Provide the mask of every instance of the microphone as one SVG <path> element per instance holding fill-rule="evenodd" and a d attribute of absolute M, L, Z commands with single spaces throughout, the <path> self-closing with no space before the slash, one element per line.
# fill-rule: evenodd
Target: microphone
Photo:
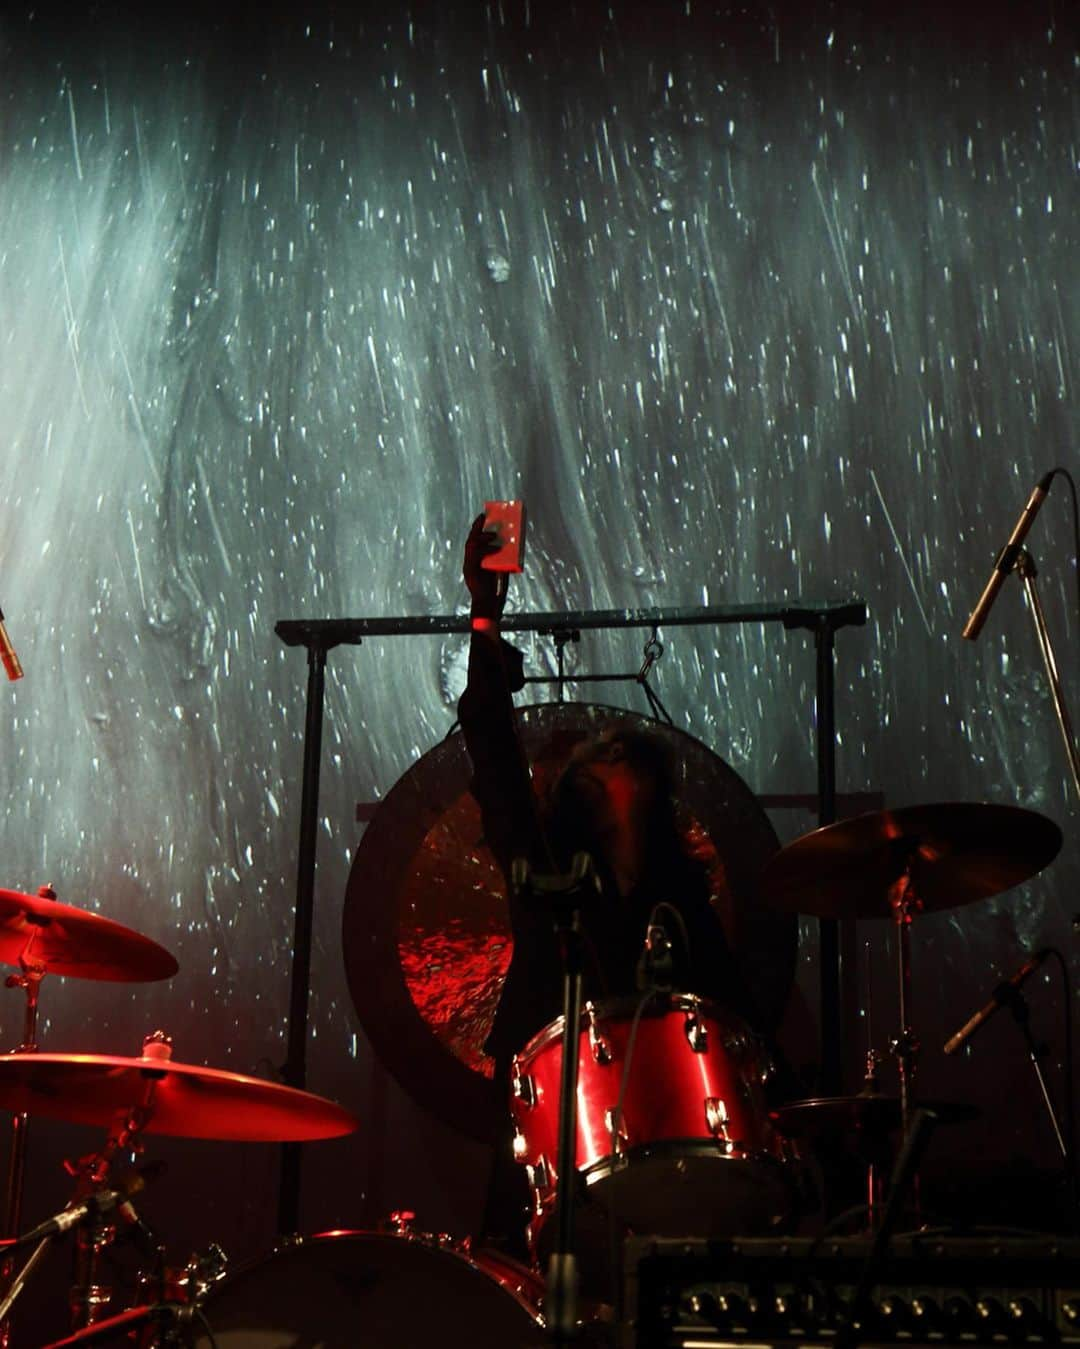
<path fill-rule="evenodd" d="M 970 1039 L 984 1022 L 988 1020 L 997 1010 L 1015 999 L 1022 985 L 1044 962 L 1052 952 L 1054 948 L 1042 948 L 1029 957 L 1011 977 L 997 986 L 988 1002 L 978 1011 L 946 1042 L 943 1048 L 946 1055 L 951 1055 Z"/>
<path fill-rule="evenodd" d="M 99 1190 L 92 1194 L 82 1203 L 71 1205 L 20 1236 L 13 1245 L 20 1246 L 63 1234 L 86 1221 L 101 1217 L 114 1211 L 125 1224 L 138 1230 L 146 1227 L 130 1203 L 131 1197 L 139 1193 L 166 1168 L 164 1162 L 153 1162 L 142 1168 L 131 1171 L 120 1177 L 116 1188 Z"/>
<path fill-rule="evenodd" d="M 1048 492 L 1054 474 L 1052 470 L 1041 478 L 1028 499 L 1006 544 L 996 559 L 989 579 L 962 632 L 964 638 L 974 640 L 978 637 L 994 601 L 1006 578 L 1013 569 L 1022 544 Z"/>
<path fill-rule="evenodd" d="M 23 677 L 24 672 L 6 629 L 3 613 L 0 609 L 0 659 L 10 681 L 15 681 Z"/>

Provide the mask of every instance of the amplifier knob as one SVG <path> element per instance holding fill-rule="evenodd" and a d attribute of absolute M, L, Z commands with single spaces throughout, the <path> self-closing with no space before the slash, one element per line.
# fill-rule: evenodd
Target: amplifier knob
<path fill-rule="evenodd" d="M 706 1322 L 710 1325 L 718 1327 L 725 1325 L 727 1321 L 727 1315 L 722 1311 L 718 1298 L 712 1293 L 706 1290 L 700 1290 L 690 1294 L 686 1300 L 686 1305 L 691 1314 L 695 1317 Z"/>
<path fill-rule="evenodd" d="M 998 1299 L 991 1297 L 980 1297 L 975 1304 L 975 1310 L 978 1321 L 984 1332 L 992 1334 L 1003 1332 L 1010 1328 L 1010 1321 L 1003 1306 Z"/>
<path fill-rule="evenodd" d="M 1042 1312 L 1031 1299 L 1024 1297 L 1010 1299 L 1007 1309 L 1008 1321 L 1013 1335 L 1020 1334 L 1026 1336 L 1036 1334 L 1041 1338 L 1047 1338 L 1051 1328 Z"/>
<path fill-rule="evenodd" d="M 757 1308 L 756 1303 L 737 1294 L 729 1292 L 720 1295 L 717 1300 L 721 1321 L 724 1325 L 747 1329 L 757 1320 Z"/>
<path fill-rule="evenodd" d="M 944 1325 L 944 1317 L 935 1299 L 926 1295 L 918 1295 L 912 1299 L 911 1305 L 912 1325 L 923 1335 L 942 1331 Z"/>
<path fill-rule="evenodd" d="M 804 1298 L 794 1291 L 788 1291 L 776 1295 L 774 1301 L 774 1312 L 777 1319 L 785 1326 L 791 1328 L 804 1323 L 806 1310 Z"/>
<path fill-rule="evenodd" d="M 950 1334 L 957 1336 L 965 1334 L 975 1334 L 981 1329 L 981 1324 L 973 1306 L 966 1299 L 956 1296 L 946 1298 L 943 1308 L 943 1318 Z"/>
<path fill-rule="evenodd" d="M 910 1331 L 916 1319 L 911 1308 L 905 1299 L 895 1294 L 890 1294 L 882 1300 L 878 1309 L 882 1325 L 892 1334 Z"/>

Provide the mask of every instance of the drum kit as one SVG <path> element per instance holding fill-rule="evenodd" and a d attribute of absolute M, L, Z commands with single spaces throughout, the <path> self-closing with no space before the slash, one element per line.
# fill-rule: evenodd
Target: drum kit
<path fill-rule="evenodd" d="M 575 1166 L 584 1214 L 598 1208 L 625 1233 L 704 1238 L 753 1237 L 790 1229 L 812 1188 L 804 1164 L 806 1147 L 829 1141 L 845 1146 L 865 1176 L 866 1203 L 853 1214 L 869 1237 L 886 1218 L 885 1167 L 892 1157 L 891 1139 L 911 1136 L 917 1110 L 936 1125 L 970 1121 L 979 1113 L 966 1103 L 917 1101 L 914 1089 L 919 1050 L 912 1003 L 912 932 L 917 916 L 987 899 L 1028 879 L 1054 859 L 1063 841 L 1059 827 L 1039 814 L 1003 805 L 950 803 L 873 813 L 813 831 L 777 852 L 761 874 L 760 897 L 775 908 L 834 920 L 889 920 L 896 928 L 899 1033 L 892 1042 L 900 1091 L 892 1096 L 878 1089 L 878 1055 L 871 1049 L 864 1086 L 858 1094 L 795 1100 L 768 1110 L 762 1088 L 771 1071 L 761 1042 L 725 1010 L 691 995 L 674 993 L 655 999 L 635 1027 L 632 1007 L 611 1002 L 588 1007 L 579 1045 Z M 542 1030 L 515 1059 L 512 1085 L 516 1156 L 526 1167 L 532 1199 L 531 1243 L 535 1254 L 544 1255 L 555 1199 L 556 1135 L 562 1049 L 561 1019 Z M 604 1225 L 587 1219 L 583 1236 L 585 1281 L 612 1278 L 603 1256 Z"/>
<path fill-rule="evenodd" d="M 160 1031 L 146 1038 L 139 1056 L 40 1053 L 36 1041 L 40 987 L 47 974 L 115 982 L 147 982 L 170 978 L 179 967 L 171 954 L 146 936 L 98 914 L 59 902 L 50 886 L 33 895 L 0 889 L 0 962 L 19 968 L 6 982 L 25 991 L 24 1039 L 15 1051 L 0 1057 L 0 1106 L 14 1114 L 6 1197 L 8 1234 L 0 1296 L 0 1336 L 10 1343 L 15 1303 L 53 1239 L 74 1228 L 77 1245 L 71 1307 L 75 1344 L 127 1333 L 152 1322 L 166 1324 L 170 1313 L 152 1305 L 107 1316 L 112 1291 L 100 1281 L 101 1257 L 122 1226 L 135 1226 L 151 1237 L 130 1203 L 155 1167 L 123 1170 L 120 1162 L 141 1152 L 143 1134 L 235 1141 L 305 1141 L 343 1136 L 359 1126 L 355 1117 L 330 1100 L 258 1078 L 174 1061 L 170 1038 Z M 73 1196 L 64 1211 L 20 1234 L 28 1122 L 35 1114 L 106 1130 L 106 1140 L 99 1150 L 65 1166 L 74 1179 Z M 206 1293 L 211 1276 L 222 1272 L 219 1261 L 194 1262 L 182 1281 L 184 1292 Z M 32 1252 L 20 1268 L 24 1247 Z"/>
<path fill-rule="evenodd" d="M 5 1343 L 21 1290 L 53 1237 L 74 1228 L 77 1246 L 71 1335 L 58 1346 L 108 1342 L 268 1347 L 301 1342 L 330 1346 L 371 1345 L 457 1344 L 494 1349 L 547 1342 L 539 1264 L 555 1199 L 563 1026 L 548 1025 L 516 1057 L 511 1078 L 515 1157 L 525 1168 L 531 1190 L 533 1268 L 489 1250 L 413 1231 L 410 1214 L 396 1214 L 387 1230 L 326 1233 L 288 1242 L 255 1264 L 225 1277 L 223 1261 L 210 1254 L 175 1272 L 160 1268 L 146 1302 L 110 1315 L 110 1290 L 102 1284 L 100 1256 L 123 1225 L 140 1223 L 130 1202 L 152 1171 L 122 1171 L 120 1160 L 141 1150 L 144 1133 L 221 1140 L 302 1141 L 339 1137 L 359 1127 L 354 1116 L 328 1099 L 271 1082 L 174 1060 L 167 1035 L 150 1035 L 137 1056 L 41 1053 L 35 1041 L 40 982 L 50 973 L 100 980 L 150 981 L 171 977 L 178 965 L 168 952 L 136 931 L 58 901 L 48 888 L 35 895 L 0 890 L 0 961 L 19 969 L 6 981 L 26 994 L 24 1042 L 0 1060 L 0 1105 L 14 1116 L 7 1203 L 9 1242 L 0 1305 Z M 895 924 L 900 1032 L 893 1043 L 900 1089 L 896 1096 L 880 1093 L 874 1071 L 859 1094 L 793 1101 L 769 1111 L 764 1091 L 771 1067 L 762 1043 L 736 1016 L 690 993 L 668 989 L 585 1007 L 579 1041 L 575 1169 L 581 1196 L 623 1232 L 709 1237 L 766 1234 L 793 1222 L 800 1182 L 800 1149 L 822 1137 L 853 1130 L 880 1141 L 908 1131 L 915 1108 L 918 1046 L 911 992 L 912 929 L 919 915 L 981 900 L 1017 885 L 1049 864 L 1062 844 L 1058 826 L 1032 812 L 1005 806 L 949 804 L 879 812 L 815 830 L 775 853 L 760 875 L 760 902 L 787 914 L 888 921 Z M 105 1129 L 104 1146 L 69 1169 L 76 1180 L 70 1204 L 55 1217 L 20 1235 L 26 1128 L 35 1114 Z M 939 1120 L 971 1115 L 962 1107 L 936 1107 Z"/>

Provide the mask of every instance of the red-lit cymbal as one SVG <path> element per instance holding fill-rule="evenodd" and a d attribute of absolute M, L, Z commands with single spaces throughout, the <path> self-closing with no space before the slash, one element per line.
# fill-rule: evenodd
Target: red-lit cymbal
<path fill-rule="evenodd" d="M 890 889 L 908 867 L 913 892 L 923 910 L 935 911 L 967 904 L 1005 891 L 1035 875 L 1057 855 L 1063 841 L 1060 828 L 1044 816 L 1018 807 L 978 803 L 944 803 L 877 812 L 817 829 L 786 846 L 768 862 L 762 874 L 761 895 L 772 906 L 825 918 L 862 919 L 891 918 Z"/>
<path fill-rule="evenodd" d="M 145 1104 L 151 1108 L 144 1132 L 227 1141 L 304 1141 L 342 1136 L 355 1130 L 360 1122 L 344 1108 L 317 1095 L 240 1074 L 161 1059 L 75 1054 L 15 1054 L 0 1056 L 0 1108 L 17 1114 L 42 1115 L 77 1123 L 109 1127 L 120 1113 Z"/>
<path fill-rule="evenodd" d="M 166 949 L 136 931 L 97 914 L 58 902 L 52 898 L 0 889 L 0 962 L 17 966 L 22 956 L 44 965 L 48 973 L 104 981 L 147 982 L 169 978 L 177 972 L 178 963 Z"/>

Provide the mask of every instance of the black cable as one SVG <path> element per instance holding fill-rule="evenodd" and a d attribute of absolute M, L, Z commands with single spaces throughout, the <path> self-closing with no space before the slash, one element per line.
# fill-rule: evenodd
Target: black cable
<path fill-rule="evenodd" d="M 1075 1079 L 1073 1055 L 1073 1027 L 1071 981 L 1065 958 L 1057 947 L 1050 947 L 1050 952 L 1058 962 L 1062 977 L 1064 1021 L 1064 1061 L 1063 1068 L 1065 1104 L 1066 1167 L 1068 1195 L 1070 1206 L 1070 1229 L 1075 1235 L 1078 1227 L 1080 1196 L 1078 1192 L 1078 1182 L 1076 1142 Z"/>
<path fill-rule="evenodd" d="M 219 1349 L 218 1345 L 209 1322 L 205 1314 L 199 1306 L 194 1306 L 192 1313 L 192 1318 L 199 1323 L 201 1329 L 209 1341 L 210 1349 Z"/>
<path fill-rule="evenodd" d="M 1048 488 L 1055 476 L 1060 475 L 1068 482 L 1071 494 L 1073 522 L 1074 567 L 1077 589 L 1077 606 L 1078 642 L 1080 642 L 1080 508 L 1076 484 L 1070 471 L 1062 466 L 1056 466 L 1047 477 Z"/>
<path fill-rule="evenodd" d="M 643 993 L 636 1006 L 627 1040 L 618 1096 L 611 1123 L 612 1165 L 612 1201 L 608 1206 L 608 1231 L 612 1286 L 612 1303 L 616 1326 L 622 1323 L 622 1246 L 619 1240 L 617 1219 L 615 1214 L 614 1193 L 618 1183 L 619 1132 L 639 1025 L 646 1006 L 662 991 L 654 987 Z M 658 904 L 653 911 L 653 915 L 662 907 L 671 907 Z"/>

